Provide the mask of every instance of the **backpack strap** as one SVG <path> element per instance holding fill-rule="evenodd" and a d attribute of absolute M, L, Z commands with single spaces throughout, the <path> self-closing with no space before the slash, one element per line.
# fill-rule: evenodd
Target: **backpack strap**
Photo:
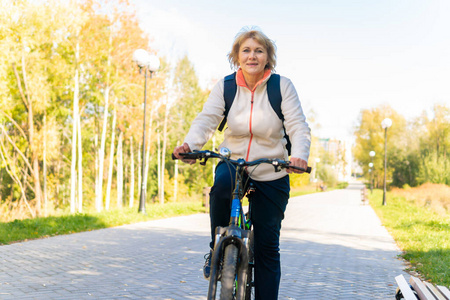
<path fill-rule="evenodd" d="M 272 74 L 267 83 L 267 90 L 269 101 L 273 109 L 277 115 L 282 121 L 284 124 L 284 116 L 281 109 L 282 98 L 280 86 L 280 74 Z M 285 134 L 284 138 L 287 140 L 286 149 L 288 150 L 288 154 L 290 155 L 292 146 L 289 137 L 286 132 L 285 128 L 283 123 L 283 127 Z"/>
<path fill-rule="evenodd" d="M 280 75 L 278 74 L 271 74 L 271 75 L 267 83 L 267 92 L 269 100 L 269 101 L 273 109 L 281 120 L 284 121 L 284 117 L 282 113 L 281 107 L 282 97 L 280 87 Z"/>
<path fill-rule="evenodd" d="M 225 106 L 224 117 L 220 124 L 218 128 L 219 131 L 223 131 L 223 129 L 227 121 L 227 116 L 228 114 L 235 97 L 237 89 L 236 78 L 236 72 L 233 72 L 235 73 L 229 75 L 224 78 L 224 96 Z"/>

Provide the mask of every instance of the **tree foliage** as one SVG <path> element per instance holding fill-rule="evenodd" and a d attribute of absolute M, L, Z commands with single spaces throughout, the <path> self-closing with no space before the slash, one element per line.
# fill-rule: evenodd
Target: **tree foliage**
<path fill-rule="evenodd" d="M 133 7 L 127 0 L 20 0 L 14 1 L 0 0 L 0 99 L 0 209 L 3 218 L 21 218 L 68 210 L 78 200 L 79 209 L 105 209 L 109 202 L 111 207 L 133 206 L 132 200 L 138 200 L 142 185 L 146 189 L 146 201 L 179 201 L 201 195 L 204 187 L 213 185 L 214 162 L 209 162 L 206 166 L 177 164 L 170 159 L 173 148 L 181 143 L 193 120 L 201 110 L 210 92 L 200 87 L 194 67 L 186 55 L 173 66 L 162 59 L 160 70 L 147 79 L 147 111 L 143 111 L 145 74 L 131 61 L 134 50 L 141 48 L 155 54 L 155 50 L 149 47 L 150 38 L 140 27 Z M 217 148 L 224 136 L 217 132 L 213 139 L 204 146 L 209 149 Z M 146 152 L 145 184 L 141 185 L 143 147 Z M 144 113 L 146 117 L 146 145 L 142 145 Z M 303 177 L 297 184 L 304 184 L 307 180 Z"/>
<path fill-rule="evenodd" d="M 374 164 L 373 171 L 376 187 L 382 184 L 384 168 L 384 131 L 381 127 L 381 121 L 387 117 L 392 118 L 392 126 L 387 131 L 387 169 L 388 179 L 393 186 L 401 187 L 405 185 L 416 186 L 425 182 L 450 184 L 450 160 L 449 151 L 450 145 L 449 141 L 450 131 L 450 109 L 444 105 L 434 105 L 431 119 L 425 113 L 409 122 L 389 106 L 384 105 L 375 108 L 362 110 L 360 115 L 359 124 L 355 131 L 356 144 L 353 150 L 355 158 L 359 163 L 368 179 L 369 175 L 368 171 L 370 161 Z M 369 156 L 369 151 L 375 151 L 376 155 L 373 159 Z"/>
<path fill-rule="evenodd" d="M 131 60 L 133 50 L 140 48 L 148 49 L 149 39 L 140 28 L 133 9 L 126 1 L 61 1 L 53 0 L 31 1 L 24 0 L 14 1 L 1 0 L 0 36 L 1 40 L 0 59 L 0 204 L 17 210 L 17 216 L 34 215 L 44 209 L 43 197 L 49 197 L 49 210 L 68 208 L 71 150 L 72 142 L 71 131 L 74 120 L 71 114 L 75 92 L 74 77 L 77 69 L 79 76 L 79 95 L 81 138 L 83 157 L 83 189 L 89 201 L 85 203 L 86 208 L 93 205 L 94 180 L 98 175 L 98 156 L 102 117 L 106 115 L 108 124 L 113 110 L 118 111 L 118 125 L 113 129 L 119 135 L 122 131 L 127 142 L 132 135 L 136 141 L 142 130 L 142 120 L 143 78 Z M 161 97 L 164 86 L 164 71 L 148 84 L 151 91 L 148 96 L 150 101 Z M 107 88 L 114 105 L 105 106 L 105 92 Z M 44 156 L 48 167 L 48 174 L 43 174 Z M 48 187 L 44 196 L 42 189 L 44 183 Z M 112 142 L 108 137 L 105 144 Z M 128 148 L 123 151 L 129 156 Z"/>

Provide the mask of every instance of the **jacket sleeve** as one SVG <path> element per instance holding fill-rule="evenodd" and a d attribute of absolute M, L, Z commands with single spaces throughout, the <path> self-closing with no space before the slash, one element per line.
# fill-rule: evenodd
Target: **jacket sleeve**
<path fill-rule="evenodd" d="M 284 125 L 292 145 L 291 153 L 291 157 L 296 157 L 308 161 L 310 151 L 311 137 L 310 129 L 305 116 L 297 93 L 294 86 L 290 80 L 284 77 L 281 77 L 280 85 L 282 96 L 282 102 L 281 107 L 284 118 Z"/>
<path fill-rule="evenodd" d="M 213 88 L 207 100 L 204 105 L 202 111 L 197 116 L 192 123 L 189 131 L 184 140 L 189 146 L 191 150 L 201 150 L 208 140 L 211 138 L 224 116 L 225 104 L 223 97 L 223 78 Z"/>

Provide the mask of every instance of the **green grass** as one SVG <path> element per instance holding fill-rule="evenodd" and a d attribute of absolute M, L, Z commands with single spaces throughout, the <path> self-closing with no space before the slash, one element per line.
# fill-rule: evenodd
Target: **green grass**
<path fill-rule="evenodd" d="M 312 184 L 298 188 L 291 188 L 290 195 L 291 198 L 294 197 L 310 194 L 318 192 L 322 192 L 321 191 L 317 184 Z M 335 187 L 327 188 L 326 191 L 331 191 L 337 189 L 345 189 L 349 185 L 348 182 L 339 182 Z"/>
<path fill-rule="evenodd" d="M 320 189 L 317 189 L 315 185 L 309 185 L 304 187 L 298 188 L 292 188 L 290 192 L 290 198 L 305 195 L 315 193 L 320 191 Z"/>
<path fill-rule="evenodd" d="M 99 212 L 101 213 L 91 212 L 83 213 L 79 214 L 44 217 L 32 219 L 17 220 L 10 222 L 0 222 L 0 245 L 9 244 L 13 242 L 21 241 L 58 235 L 86 231 L 123 225 L 169 217 L 205 212 L 205 210 L 200 202 L 186 203 L 167 203 L 163 205 L 158 204 L 146 205 L 146 215 L 137 212 L 137 208 L 128 208 Z"/>
<path fill-rule="evenodd" d="M 388 193 L 386 199 L 386 206 L 382 206 L 382 191 L 375 189 L 373 194 L 369 195 L 370 203 L 380 218 L 383 224 L 393 236 L 400 248 L 404 251 L 403 258 L 407 260 L 411 263 L 410 271 L 418 272 L 424 279 L 429 280 L 435 284 L 450 286 L 450 214 L 444 215 L 438 214 L 429 208 L 419 206 L 412 201 L 409 201 L 403 197 Z"/>

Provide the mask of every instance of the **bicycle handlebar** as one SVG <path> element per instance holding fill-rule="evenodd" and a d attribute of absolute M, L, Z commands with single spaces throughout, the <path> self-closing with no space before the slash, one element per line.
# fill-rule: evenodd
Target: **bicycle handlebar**
<path fill-rule="evenodd" d="M 251 166 L 255 166 L 264 163 L 273 165 L 276 171 L 280 171 L 280 168 L 288 169 L 289 168 L 299 170 L 307 173 L 311 173 L 311 167 L 308 166 L 306 169 L 294 166 L 291 166 L 289 161 L 285 161 L 280 159 L 260 159 L 252 161 L 246 161 L 242 158 L 235 160 L 233 160 L 225 156 L 215 152 L 207 150 L 201 151 L 192 151 L 194 152 L 182 153 L 179 154 L 184 157 L 183 158 L 196 160 L 197 159 L 204 160 L 199 163 L 204 166 L 209 158 L 218 158 L 227 161 L 236 166 L 244 167 Z M 178 159 L 172 153 L 172 159 L 175 160 Z"/>

